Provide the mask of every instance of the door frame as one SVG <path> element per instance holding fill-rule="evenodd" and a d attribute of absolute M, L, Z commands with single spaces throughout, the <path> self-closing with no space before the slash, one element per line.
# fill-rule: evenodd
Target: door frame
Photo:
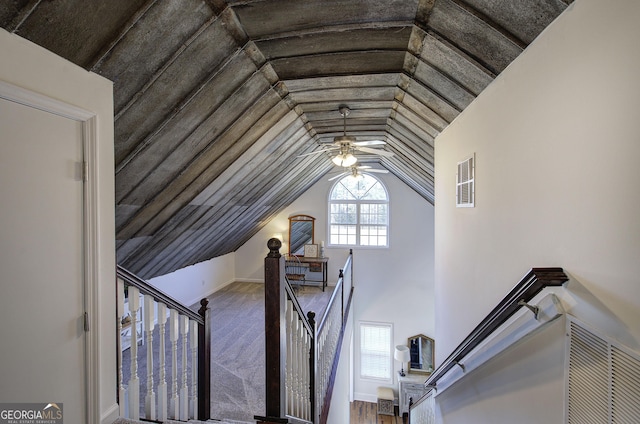
<path fill-rule="evenodd" d="M 88 331 L 85 331 L 85 379 L 86 403 L 85 407 L 87 423 L 100 423 L 100 377 L 99 368 L 100 360 L 99 337 L 99 326 L 100 306 L 98 296 L 99 270 L 99 221 L 98 196 L 97 117 L 95 113 L 44 95 L 0 80 L 0 98 L 76 121 L 82 123 L 84 164 L 83 199 L 83 274 L 84 309 L 87 316 Z"/>

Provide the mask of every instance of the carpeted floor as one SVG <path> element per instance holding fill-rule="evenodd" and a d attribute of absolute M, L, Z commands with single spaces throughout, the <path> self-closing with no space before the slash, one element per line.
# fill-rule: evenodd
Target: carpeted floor
<path fill-rule="evenodd" d="M 212 323 L 211 417 L 215 419 L 228 419 L 244 421 L 252 421 L 254 415 L 265 415 L 264 303 L 264 283 L 235 282 L 225 287 L 209 297 Z M 318 322 L 330 298 L 332 286 L 323 293 L 320 288 L 308 286 L 298 289 L 298 299 L 304 311 L 315 311 Z M 147 384 L 146 356 L 147 342 L 138 346 L 138 374 L 140 381 L 141 405 L 141 416 L 144 416 L 144 396 Z M 168 366 L 166 373 L 169 395 L 171 397 L 171 351 L 167 328 L 165 338 L 165 349 Z M 130 378 L 130 349 L 123 351 L 123 381 L 128 382 Z M 153 335 L 153 348 L 154 362 L 157 363 L 159 355 L 158 330 L 157 325 Z M 154 390 L 159 381 L 159 370 L 154 367 Z M 179 342 L 178 351 L 178 370 L 181 366 L 182 348 Z M 191 381 L 190 353 L 188 359 L 188 381 Z M 192 305 L 196 311 L 199 305 Z"/>

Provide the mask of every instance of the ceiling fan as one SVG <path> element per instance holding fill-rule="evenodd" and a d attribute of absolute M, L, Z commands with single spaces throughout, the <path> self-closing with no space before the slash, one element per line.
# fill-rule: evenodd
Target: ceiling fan
<path fill-rule="evenodd" d="M 363 175 L 361 171 L 366 169 L 366 172 L 375 173 L 388 173 L 388 170 L 371 168 L 370 166 L 359 166 L 351 165 L 349 170 L 341 173 L 328 179 L 328 181 L 332 181 L 336 179 L 340 178 L 344 176 L 350 175 L 355 178 L 359 177 Z"/>
<path fill-rule="evenodd" d="M 346 106 L 340 106 L 339 111 L 343 118 L 343 136 L 334 137 L 333 146 L 321 149 L 313 152 L 300 155 L 299 157 L 323 153 L 333 151 L 340 151 L 332 160 L 337 166 L 350 167 L 356 163 L 357 159 L 352 153 L 356 151 L 379 155 L 385 157 L 391 157 L 395 155 L 391 152 L 367 146 L 381 146 L 387 143 L 381 140 L 362 141 L 358 142 L 355 137 L 346 135 L 346 117 L 350 114 L 350 109 Z"/>

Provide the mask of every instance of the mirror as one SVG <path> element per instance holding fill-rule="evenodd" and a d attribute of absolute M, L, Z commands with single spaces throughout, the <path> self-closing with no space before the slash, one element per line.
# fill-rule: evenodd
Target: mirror
<path fill-rule="evenodd" d="M 296 215 L 289 217 L 289 255 L 304 256 L 304 248 L 305 244 L 314 244 L 314 228 L 315 218 L 308 215 Z"/>
<path fill-rule="evenodd" d="M 410 373 L 418 373 L 431 374 L 434 368 L 434 340 L 421 334 L 408 338 L 408 345 L 410 352 L 410 360 L 408 368 Z"/>

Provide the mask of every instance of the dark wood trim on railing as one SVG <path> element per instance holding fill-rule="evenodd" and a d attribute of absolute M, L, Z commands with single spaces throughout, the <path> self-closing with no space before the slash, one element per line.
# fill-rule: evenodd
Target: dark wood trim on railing
<path fill-rule="evenodd" d="M 445 374 L 468 354 L 501 325 L 507 321 L 521 306 L 520 301 L 528 302 L 544 288 L 550 286 L 561 286 L 569 279 L 561 268 L 532 268 L 523 278 L 502 300 L 437 369 L 426 379 L 425 386 L 437 387 L 437 383 Z"/>
<path fill-rule="evenodd" d="M 339 277 L 331 297 L 325 310 L 317 330 L 318 334 L 321 332 L 329 315 L 332 306 L 338 296 L 340 296 L 341 306 L 341 310 L 344 311 L 344 307 L 343 284 L 344 275 L 343 274 L 344 271 L 348 266 L 351 270 L 352 253 L 352 249 L 345 263 L 345 268 L 339 270 Z"/>
<path fill-rule="evenodd" d="M 265 338 L 266 342 L 265 351 L 266 375 L 266 397 L 265 401 L 266 411 L 266 417 L 273 417 L 265 422 L 272 422 L 276 418 L 281 419 L 284 415 L 284 395 L 283 391 L 285 371 L 284 361 L 286 353 L 286 347 L 284 315 L 281 311 L 285 291 L 283 270 L 284 260 L 279 251 L 282 244 L 278 239 L 273 238 L 268 241 L 269 252 L 264 261 L 265 269 Z"/>
<path fill-rule="evenodd" d="M 144 280 L 117 264 L 117 276 L 123 279 L 127 285 L 133 286 L 139 289 L 141 293 L 150 295 L 158 302 L 165 304 L 168 308 L 177 310 L 180 314 L 185 315 L 202 325 L 204 324 L 203 318 L 196 312 L 171 297 L 167 294 L 150 285 Z"/>
<path fill-rule="evenodd" d="M 292 300 L 293 306 L 304 325 L 307 332 L 312 335 L 314 334 L 314 328 L 309 320 L 307 316 L 304 315 L 304 312 L 296 296 L 295 296 L 293 288 L 285 276 L 285 288 L 288 298 Z"/>
<path fill-rule="evenodd" d="M 321 407 L 319 419 L 319 424 L 327 424 L 328 416 L 331 403 L 333 389 L 339 363 L 341 349 L 347 322 L 349 315 L 354 287 L 353 286 L 353 269 L 352 265 L 353 253 L 352 249 L 350 249 L 349 257 L 345 263 L 345 267 L 339 271 L 339 278 L 328 306 L 327 306 L 321 325 L 318 329 L 316 334 L 320 334 L 321 328 L 326 320 L 335 296 L 337 296 L 338 288 L 341 296 L 341 304 L 342 320 L 340 332 L 336 348 L 336 353 L 333 359 L 331 371 L 329 378 L 329 382 L 325 396 L 326 401 Z M 344 281 L 344 269 L 348 269 L 350 273 L 350 280 L 351 284 L 347 294 L 344 293 L 345 286 Z"/>
<path fill-rule="evenodd" d="M 344 315 L 341 330 L 336 349 L 336 354 L 333 362 L 326 394 L 325 399 L 327 400 L 323 406 L 320 415 L 320 424 L 327 424 L 328 416 L 330 408 L 333 389 L 338 367 L 344 334 L 350 310 L 353 291 L 353 287 L 351 287 L 348 298 L 347 308 Z"/>
<path fill-rule="evenodd" d="M 325 405 L 316 405 L 316 373 L 318 349 L 317 338 L 332 307 L 340 307 L 342 319 L 336 350 L 333 360 L 326 395 L 330 397 L 333 389 L 346 322 L 350 310 L 353 290 L 352 267 L 352 250 L 344 268 L 349 268 L 349 291 L 345 294 L 343 273 L 341 269 L 340 278 L 333 292 L 320 326 L 316 326 L 315 313 L 311 312 L 305 317 L 293 290 L 288 282 L 284 273 L 284 259 L 279 251 L 282 244 L 278 239 L 272 238 L 267 243 L 269 251 L 265 260 L 265 329 L 266 395 L 266 416 L 253 416 L 259 424 L 302 423 L 309 424 L 305 421 L 294 417 L 285 417 L 285 398 L 284 387 L 286 348 L 285 319 L 283 310 L 287 297 L 291 299 L 300 319 L 313 339 L 309 362 L 310 378 L 311 417 L 314 417 L 313 423 L 326 422 L 331 401 L 325 397 Z"/>
<path fill-rule="evenodd" d="M 211 393 L 210 389 L 211 385 L 211 323 L 209 303 L 206 298 L 200 301 L 201 306 L 198 312 L 192 310 L 171 297 L 165 293 L 152 286 L 147 282 L 131 272 L 118 265 L 116 271 L 117 277 L 122 278 L 127 285 L 133 286 L 139 289 L 141 293 L 149 295 L 157 302 L 165 304 L 168 308 L 176 310 L 179 314 L 184 315 L 198 324 L 197 382 L 198 388 L 198 420 L 207 421 L 210 417 Z"/>
<path fill-rule="evenodd" d="M 198 363 L 197 370 L 198 392 L 198 419 L 204 421 L 210 419 L 211 409 L 211 346 L 212 342 L 211 335 L 211 311 L 208 305 L 209 301 L 205 298 L 200 301 L 201 306 L 198 312 L 206 325 L 198 325 L 198 350 L 197 359 Z"/>

